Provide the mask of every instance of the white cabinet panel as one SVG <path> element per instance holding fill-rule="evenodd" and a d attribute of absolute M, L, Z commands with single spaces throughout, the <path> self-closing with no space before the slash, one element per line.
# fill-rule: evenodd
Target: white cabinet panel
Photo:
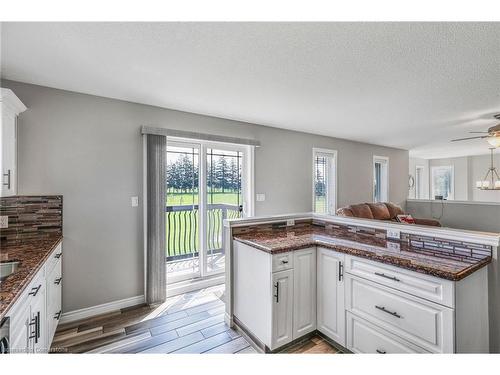
<path fill-rule="evenodd" d="M 308 248 L 310 249 L 299 250 L 294 252 L 294 274 L 293 276 L 294 280 L 293 319 L 293 339 L 296 339 L 316 329 L 316 248 Z"/>
<path fill-rule="evenodd" d="M 345 314 L 344 293 L 343 268 L 344 255 L 328 249 L 318 247 L 317 252 L 317 329 L 324 334 L 341 345 L 345 347 Z"/>
<path fill-rule="evenodd" d="M 350 313 L 347 313 L 347 340 L 346 347 L 351 351 L 355 353 L 389 354 L 398 353 L 428 353 L 425 350 L 402 339 L 373 324 Z"/>
<path fill-rule="evenodd" d="M 286 270 L 284 271 L 274 273 L 272 277 L 273 289 L 273 304 L 272 319 L 273 323 L 272 332 L 272 344 L 271 351 L 291 341 L 293 337 L 293 270 Z"/>
<path fill-rule="evenodd" d="M 453 336 L 453 328 L 454 316 L 452 309 L 406 294 L 348 274 L 346 278 L 346 306 L 347 310 L 412 342 L 430 351 L 437 352 L 453 352 L 454 341 Z"/>
<path fill-rule="evenodd" d="M 393 266 L 380 263 L 357 257 L 346 255 L 346 272 L 396 289 L 452 308 L 454 307 L 454 282 L 427 275 L 421 274 Z"/>

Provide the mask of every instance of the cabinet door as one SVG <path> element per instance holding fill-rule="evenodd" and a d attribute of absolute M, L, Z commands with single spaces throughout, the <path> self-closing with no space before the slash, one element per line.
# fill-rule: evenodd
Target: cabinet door
<path fill-rule="evenodd" d="M 293 319 L 293 338 L 294 340 L 316 329 L 316 248 L 310 248 L 294 252 L 294 275 Z"/>
<path fill-rule="evenodd" d="M 2 145 L 1 166 L 2 177 L 1 192 L 1 196 L 10 196 L 16 194 L 16 182 L 17 178 L 16 173 L 16 115 L 2 106 L 2 115 L 1 138 Z"/>
<path fill-rule="evenodd" d="M 47 335 L 46 312 L 46 295 L 45 280 L 43 279 L 36 295 L 32 296 L 31 303 L 31 322 L 35 323 L 33 331 L 34 331 L 33 348 L 33 353 L 43 353 L 47 352 Z"/>
<path fill-rule="evenodd" d="M 61 305 L 62 287 L 61 266 L 61 262 L 59 259 L 46 279 L 47 287 L 47 312 L 46 316 L 47 332 L 47 343 L 49 348 L 51 343 L 61 315 Z"/>
<path fill-rule="evenodd" d="M 273 292 L 272 331 L 272 344 L 271 351 L 291 341 L 293 337 L 293 319 L 293 270 L 287 270 L 285 271 L 277 272 L 272 275 Z"/>
<path fill-rule="evenodd" d="M 30 321 L 30 303 L 24 303 L 23 306 L 16 310 L 15 315 L 10 316 L 11 320 L 10 333 L 10 353 L 15 354 L 23 354 L 31 352 L 32 348 L 31 341 L 29 337 L 33 328 L 29 325 Z"/>
<path fill-rule="evenodd" d="M 317 296 L 318 300 L 317 307 L 317 329 L 331 339 L 345 347 L 345 318 L 344 287 L 343 267 L 344 259 L 344 255 L 331 250 L 319 247 L 317 251 Z"/>

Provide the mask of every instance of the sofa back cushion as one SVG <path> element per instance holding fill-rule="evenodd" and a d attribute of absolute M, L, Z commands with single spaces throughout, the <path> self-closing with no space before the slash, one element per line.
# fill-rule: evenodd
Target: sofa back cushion
<path fill-rule="evenodd" d="M 372 219 L 374 218 L 372 212 L 370 208 L 367 204 L 360 204 L 356 205 L 353 205 L 349 206 L 350 211 L 351 210 L 355 217 L 360 218 Z"/>
<path fill-rule="evenodd" d="M 385 203 L 367 203 L 367 204 L 370 208 L 374 219 L 381 220 L 389 220 L 391 219 L 391 215 Z"/>
<path fill-rule="evenodd" d="M 404 214 L 404 212 L 402 208 L 398 205 L 391 202 L 387 202 L 389 203 L 385 203 L 390 215 L 390 219 L 395 219 L 397 216 L 398 215 Z"/>

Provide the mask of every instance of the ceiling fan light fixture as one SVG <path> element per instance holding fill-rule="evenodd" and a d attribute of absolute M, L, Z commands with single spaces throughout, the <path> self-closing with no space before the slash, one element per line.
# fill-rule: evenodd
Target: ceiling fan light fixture
<path fill-rule="evenodd" d="M 491 161 L 490 166 L 486 174 L 483 179 L 476 182 L 476 187 L 481 190 L 500 190 L 500 177 L 496 168 L 494 165 L 494 161 L 493 154 L 494 148 L 490 148 L 490 159 Z"/>
<path fill-rule="evenodd" d="M 487 138 L 487 142 L 492 146 L 496 148 L 500 147 L 500 136 L 492 136 Z"/>

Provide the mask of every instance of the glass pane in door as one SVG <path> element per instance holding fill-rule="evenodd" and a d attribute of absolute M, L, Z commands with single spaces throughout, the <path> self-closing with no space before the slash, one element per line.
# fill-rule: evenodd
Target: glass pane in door
<path fill-rule="evenodd" d="M 166 237 L 167 281 L 172 282 L 184 280 L 195 277 L 200 277 L 200 259 L 199 255 L 200 249 L 199 232 L 199 161 L 200 155 L 199 146 L 179 143 L 168 143 L 167 148 L 167 176 Z"/>
<path fill-rule="evenodd" d="M 243 207 L 242 198 L 242 165 L 243 153 L 239 151 L 207 148 L 206 159 L 207 167 L 206 180 L 206 192 L 207 196 L 206 215 L 206 274 L 222 272 L 225 264 L 224 255 L 223 220 L 227 218 L 236 218 L 241 217 Z"/>

